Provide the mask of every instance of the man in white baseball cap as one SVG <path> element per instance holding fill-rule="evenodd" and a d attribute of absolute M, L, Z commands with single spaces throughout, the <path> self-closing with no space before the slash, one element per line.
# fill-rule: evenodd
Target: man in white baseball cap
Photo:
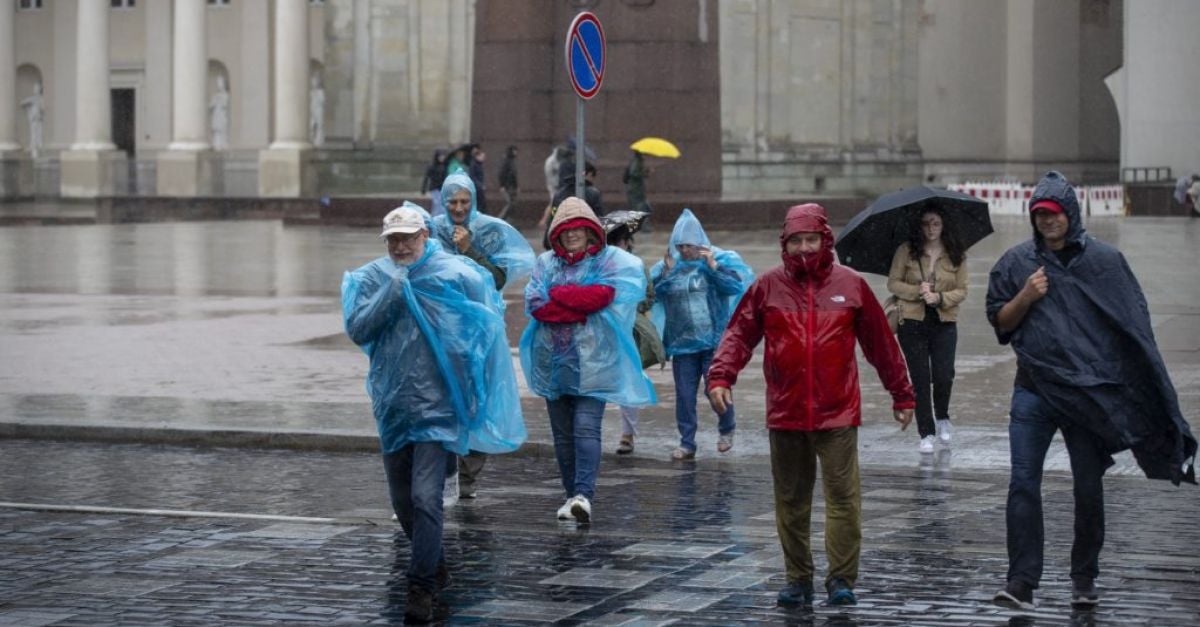
<path fill-rule="evenodd" d="M 346 333 L 368 355 L 367 386 L 380 439 L 391 505 L 410 542 L 411 556 L 407 574 L 406 622 L 427 623 L 434 619 L 440 591 L 449 584 L 449 573 L 443 553 L 443 491 L 446 474 L 455 468 L 457 457 L 473 450 L 491 454 L 508 453 L 520 446 L 526 436 L 512 360 L 505 333 L 504 306 L 488 271 L 466 257 L 447 253 L 438 240 L 429 238 L 428 215 L 420 208 L 409 203 L 386 214 L 380 236 L 386 240 L 388 254 L 345 274 L 342 285 L 342 303 Z"/>

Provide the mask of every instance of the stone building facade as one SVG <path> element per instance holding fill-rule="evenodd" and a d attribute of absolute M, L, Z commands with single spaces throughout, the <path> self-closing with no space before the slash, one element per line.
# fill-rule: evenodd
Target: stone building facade
<path fill-rule="evenodd" d="M 578 10 L 593 10 L 605 25 L 609 49 L 604 87 L 587 106 L 586 139 L 600 168 L 600 186 L 618 207 L 629 143 L 646 134 L 665 137 L 680 145 L 684 158 L 659 164 L 648 186 L 651 196 L 740 199 L 824 195 L 867 195 L 925 181 L 941 184 L 979 178 L 1032 180 L 1049 167 L 1085 183 L 1116 181 L 1121 167 L 1200 168 L 1200 85 L 1194 67 L 1200 4 L 1184 0 L 1112 0 L 0 0 L 0 40 L 0 196 L 89 196 L 131 193 L 182 196 L 292 196 L 411 193 L 434 150 L 477 140 L 486 148 L 491 186 L 506 145 L 520 148 L 519 175 L 528 197 L 542 193 L 542 159 L 575 132 L 575 102 L 564 68 L 563 39 L 568 22 Z M 31 100 L 40 83 L 41 147 L 32 155 Z M 311 145 L 310 101 L 319 109 L 323 144 Z M 212 130 L 218 102 L 225 102 L 226 134 L 217 142 Z"/>

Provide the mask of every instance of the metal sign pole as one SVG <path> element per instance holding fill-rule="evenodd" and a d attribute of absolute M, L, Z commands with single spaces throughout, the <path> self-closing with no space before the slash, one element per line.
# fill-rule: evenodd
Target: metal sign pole
<path fill-rule="evenodd" d="M 576 178 L 575 189 L 575 196 L 585 201 L 585 185 L 584 174 L 586 155 L 584 136 L 585 122 L 584 116 L 585 106 L 584 99 L 577 97 L 577 103 L 576 112 L 577 116 L 576 125 L 575 173 Z"/>

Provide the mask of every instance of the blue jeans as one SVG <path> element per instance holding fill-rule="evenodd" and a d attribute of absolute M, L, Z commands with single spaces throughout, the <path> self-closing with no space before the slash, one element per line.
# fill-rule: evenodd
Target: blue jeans
<path fill-rule="evenodd" d="M 567 497 L 581 495 L 591 500 L 594 496 L 601 455 L 601 431 L 605 402 L 597 398 L 567 395 L 555 400 L 546 400 L 554 442 L 556 460 L 558 464 L 562 483 Z"/>
<path fill-rule="evenodd" d="M 391 504 L 411 545 L 412 555 L 407 573 L 409 583 L 433 592 L 437 592 L 436 577 L 438 566 L 442 561 L 443 513 L 442 504 L 444 481 L 449 469 L 457 464 L 457 457 L 445 450 L 440 442 L 421 442 L 408 445 L 393 453 L 384 454 L 383 459 Z"/>
<path fill-rule="evenodd" d="M 1008 581 L 1016 580 L 1037 589 L 1042 574 L 1044 534 L 1041 487 L 1044 459 L 1055 432 L 1060 428 L 1070 459 L 1074 488 L 1074 541 L 1072 546 L 1070 576 L 1074 579 L 1094 579 L 1098 574 L 1098 557 L 1104 541 L 1103 475 L 1110 459 L 1098 437 L 1055 410 L 1031 390 L 1018 386 L 1014 390 L 1010 412 L 1011 476 L 1006 510 L 1007 542 L 1009 561 Z"/>
<path fill-rule="evenodd" d="M 708 369 L 715 351 L 709 350 L 696 353 L 676 355 L 672 357 L 672 369 L 676 392 L 675 410 L 677 425 L 681 437 L 680 447 L 690 451 L 696 451 L 695 436 L 698 424 L 697 409 L 697 397 L 701 380 L 703 379 L 706 391 L 708 382 Z M 731 403 L 724 413 L 719 415 L 718 432 L 723 435 L 735 430 L 735 410 Z"/>

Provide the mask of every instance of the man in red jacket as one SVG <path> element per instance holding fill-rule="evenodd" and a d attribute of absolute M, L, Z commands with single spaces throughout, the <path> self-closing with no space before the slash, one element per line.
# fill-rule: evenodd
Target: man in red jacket
<path fill-rule="evenodd" d="M 826 507 L 825 544 L 830 569 L 825 584 L 830 605 L 855 605 L 853 588 L 857 578 L 861 539 L 860 483 L 857 450 L 857 428 L 861 423 L 861 403 L 854 347 L 856 339 L 893 398 L 894 418 L 904 429 L 912 419 L 915 400 L 904 359 L 882 309 L 865 280 L 853 270 L 834 263 L 834 239 L 823 208 L 815 203 L 790 208 L 780 240 L 783 263 L 757 279 L 743 296 L 723 336 L 709 371 L 709 396 L 715 410 L 721 413 L 732 400 L 731 388 L 759 342 L 766 337 L 764 368 L 777 527 L 785 558 L 789 586 L 779 593 L 778 602 L 785 606 L 812 606 L 814 570 L 810 545 L 811 503 L 818 459 L 821 466 Z"/>

